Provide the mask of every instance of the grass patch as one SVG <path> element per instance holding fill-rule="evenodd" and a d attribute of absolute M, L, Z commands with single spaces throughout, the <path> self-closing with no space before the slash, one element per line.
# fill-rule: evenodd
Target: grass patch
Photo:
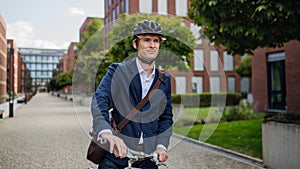
<path fill-rule="evenodd" d="M 197 140 L 204 141 L 208 143 L 228 149 L 245 154 L 258 158 L 262 159 L 262 132 L 261 125 L 264 115 L 265 114 L 255 114 L 255 119 L 249 120 L 243 120 L 227 122 L 206 124 L 199 124 L 188 126 L 184 126 L 176 125 L 177 121 L 174 126 L 174 132 Z M 196 117 L 196 121 L 200 120 L 203 117 L 207 117 L 208 112 L 210 108 L 200 108 L 197 112 L 197 109 L 188 108 L 184 110 L 184 118 L 189 118 Z"/>
<path fill-rule="evenodd" d="M 182 116 L 175 122 L 175 126 L 180 127 L 184 126 L 188 126 L 197 124 L 201 124 L 205 121 L 206 122 L 210 122 L 213 118 L 210 117 L 217 117 L 219 113 L 218 112 L 219 108 L 217 107 L 205 107 L 203 108 L 184 108 L 184 112 Z"/>

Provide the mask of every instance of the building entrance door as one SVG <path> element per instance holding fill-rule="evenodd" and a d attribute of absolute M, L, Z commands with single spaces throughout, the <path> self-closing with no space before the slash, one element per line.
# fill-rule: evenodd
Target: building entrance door
<path fill-rule="evenodd" d="M 278 53 L 276 53 L 270 54 L 268 56 L 268 105 L 269 109 L 274 110 L 286 110 L 286 90 L 285 69 L 285 54 L 282 52 Z"/>

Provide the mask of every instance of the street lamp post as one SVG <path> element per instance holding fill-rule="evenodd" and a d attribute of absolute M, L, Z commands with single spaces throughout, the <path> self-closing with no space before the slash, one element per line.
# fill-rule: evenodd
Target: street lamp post
<path fill-rule="evenodd" d="M 14 104 L 13 106 L 14 102 L 14 49 L 10 46 L 12 45 L 8 44 L 10 59 L 10 76 L 9 93 L 9 117 L 13 117 L 14 115 Z"/>

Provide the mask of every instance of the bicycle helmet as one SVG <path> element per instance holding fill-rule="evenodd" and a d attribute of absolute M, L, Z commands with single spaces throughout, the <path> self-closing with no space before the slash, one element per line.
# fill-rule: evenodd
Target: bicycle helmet
<path fill-rule="evenodd" d="M 152 34 L 156 35 L 163 36 L 162 29 L 161 25 L 158 23 L 154 21 L 150 20 L 143 20 L 145 21 L 138 22 L 134 28 L 133 33 L 133 37 L 135 38 L 140 35 L 147 34 Z"/>

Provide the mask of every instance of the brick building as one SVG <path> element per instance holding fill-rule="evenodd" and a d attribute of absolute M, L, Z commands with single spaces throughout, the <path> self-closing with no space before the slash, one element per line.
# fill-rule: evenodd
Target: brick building
<path fill-rule="evenodd" d="M 194 58 L 192 61 L 191 73 L 182 72 L 171 70 L 173 71 L 168 71 L 172 76 L 172 93 L 189 93 L 193 92 L 197 93 L 208 92 L 241 92 L 241 89 L 246 89 L 242 92 L 249 92 L 250 88 L 250 81 L 246 79 L 245 83 L 241 83 L 241 80 L 239 76 L 233 72 L 234 68 L 240 61 L 240 57 L 234 57 L 227 54 L 224 47 L 220 46 L 215 46 L 210 43 L 208 39 L 200 39 L 196 41 L 197 46 L 194 50 Z M 141 0 L 105 0 L 105 10 L 104 23 L 106 27 L 104 31 L 107 34 L 110 30 L 110 24 L 117 20 L 120 14 L 149 13 L 147 14 L 153 13 L 161 15 L 170 15 L 182 17 L 186 20 L 186 25 L 197 39 L 199 36 L 199 31 L 201 28 L 194 25 L 192 21 L 186 19 L 188 10 L 190 4 L 190 0 L 151 0 L 147 1 Z M 104 35 L 105 47 L 109 48 L 107 40 Z"/>
<path fill-rule="evenodd" d="M 7 85 L 6 87 L 7 68 L 6 64 L 7 48 L 6 31 L 6 25 L 1 15 L 0 16 L 0 103 L 2 103 L 6 101 L 7 92 L 6 91 Z"/>
<path fill-rule="evenodd" d="M 71 42 L 67 50 L 67 55 L 68 55 L 67 57 L 66 70 L 70 70 L 70 69 L 74 68 L 76 59 L 78 57 L 79 53 L 77 45 L 78 45 L 78 42 Z"/>
<path fill-rule="evenodd" d="M 78 47 L 78 44 L 79 42 L 71 42 L 69 46 L 68 45 L 67 53 L 64 54 L 56 68 L 60 71 L 57 73 L 63 73 L 74 68 L 75 66 L 77 57 L 79 57 L 80 53 L 80 51 Z M 87 26 L 94 20 L 103 20 L 102 18 L 92 17 L 87 17 L 81 26 L 79 30 L 79 38 L 80 42 L 82 42 L 85 40 L 83 36 L 82 37 L 83 33 L 87 31 Z M 68 93 L 73 91 L 73 86 L 68 86 L 63 89 L 63 92 Z"/>
<path fill-rule="evenodd" d="M 24 59 L 21 54 L 22 53 L 18 52 L 18 85 L 17 83 L 18 89 L 18 93 L 25 93 L 30 91 L 30 88 L 27 86 L 26 85 L 27 79 L 30 79 L 30 73 L 29 68 L 28 70 L 26 63 L 25 65 Z"/>
<path fill-rule="evenodd" d="M 7 42 L 7 83 L 8 91 L 12 92 L 15 94 L 19 93 L 18 92 L 18 74 L 19 67 L 18 69 L 19 59 L 19 54 L 18 49 L 14 40 L 10 39 L 8 39 Z"/>
<path fill-rule="evenodd" d="M 71 42 L 67 50 L 67 52 L 62 59 L 61 63 L 62 65 L 63 71 L 61 72 L 64 72 L 73 68 L 74 68 L 76 60 L 76 59 L 80 54 L 80 52 L 78 48 L 78 42 Z M 96 19 L 102 20 L 101 18 L 91 17 L 87 17 L 86 19 L 81 26 L 79 30 L 79 35 L 80 42 L 84 41 L 84 37 L 81 35 L 85 32 L 87 27 L 90 22 Z"/>
<path fill-rule="evenodd" d="M 84 36 L 83 38 L 82 34 L 87 31 L 87 26 L 92 22 L 90 21 L 96 20 L 100 20 L 103 24 L 103 18 L 91 17 L 87 17 L 86 19 L 81 26 L 79 30 L 79 35 L 80 33 L 79 37 L 79 41 L 81 42 L 84 41 Z"/>
<path fill-rule="evenodd" d="M 254 55 L 252 62 L 252 84 L 254 103 L 254 107 L 257 112 L 267 112 L 265 111 L 274 112 L 300 112 L 300 106 L 298 97 L 300 96 L 300 92 L 299 88 L 300 84 L 300 55 L 300 45 L 299 41 L 292 40 L 287 43 L 284 47 L 278 48 L 266 49 L 268 48 L 259 48 L 255 50 Z"/>

